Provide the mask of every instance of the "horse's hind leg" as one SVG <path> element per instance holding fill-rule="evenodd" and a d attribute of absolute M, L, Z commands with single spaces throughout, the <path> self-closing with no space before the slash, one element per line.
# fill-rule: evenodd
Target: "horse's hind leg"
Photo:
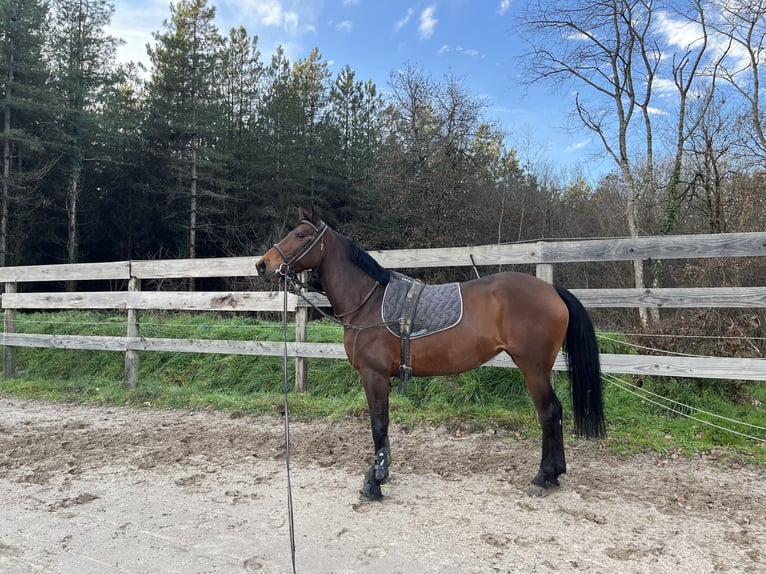
<path fill-rule="evenodd" d="M 532 482 L 529 494 L 533 496 L 543 495 L 548 488 L 559 485 L 558 476 L 566 471 L 564 448 L 562 418 L 562 406 L 554 391 L 550 372 L 546 373 L 525 373 L 525 377 L 529 391 L 536 408 L 542 431 L 542 456 L 539 470 Z"/>
<path fill-rule="evenodd" d="M 379 500 L 382 496 L 380 485 L 388 479 L 391 460 L 388 432 L 389 418 L 389 377 L 378 372 L 366 370 L 362 372 L 362 377 L 368 404 L 371 423 L 371 428 L 375 452 L 375 460 L 372 466 L 367 471 L 361 491 L 363 497 L 370 500 Z"/>

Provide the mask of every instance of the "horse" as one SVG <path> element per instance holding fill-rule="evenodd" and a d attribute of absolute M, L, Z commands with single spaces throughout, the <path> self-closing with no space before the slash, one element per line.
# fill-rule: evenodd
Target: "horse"
<path fill-rule="evenodd" d="M 507 353 L 523 375 L 542 429 L 542 455 L 538 472 L 531 481 L 529 495 L 543 496 L 559 485 L 559 476 L 566 471 L 561 404 L 553 389 L 553 365 L 560 349 L 565 350 L 573 408 L 574 430 L 577 435 L 595 439 L 605 435 L 600 362 L 594 326 L 582 303 L 569 291 L 527 274 L 515 272 L 500 272 L 460 283 L 462 298 L 462 316 L 455 326 L 426 336 L 411 339 L 409 352 L 411 375 L 416 376 L 452 375 L 476 368 L 502 352 Z M 361 494 L 365 500 L 382 499 L 381 485 L 387 481 L 392 460 L 389 437 L 389 392 L 391 378 L 398 375 L 402 361 L 402 341 L 386 328 L 381 313 L 384 293 L 395 272 L 384 268 L 352 240 L 329 227 L 313 207 L 299 210 L 299 224 L 264 254 L 255 265 L 259 276 L 272 278 L 314 269 L 335 315 L 344 326 L 344 348 L 350 363 L 360 374 L 368 405 L 375 457 L 364 478 Z"/>

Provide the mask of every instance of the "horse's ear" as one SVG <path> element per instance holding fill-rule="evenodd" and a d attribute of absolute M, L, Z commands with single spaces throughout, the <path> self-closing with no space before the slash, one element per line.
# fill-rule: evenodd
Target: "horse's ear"
<path fill-rule="evenodd" d="M 299 212 L 299 220 L 306 220 L 316 225 L 318 225 L 320 221 L 318 211 L 313 205 L 308 208 L 301 208 Z"/>

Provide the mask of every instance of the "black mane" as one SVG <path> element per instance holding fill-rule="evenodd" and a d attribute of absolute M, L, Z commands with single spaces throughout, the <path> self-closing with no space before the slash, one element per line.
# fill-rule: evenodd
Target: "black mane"
<path fill-rule="evenodd" d="M 348 248 L 348 252 L 350 261 L 382 285 L 388 284 L 391 274 L 390 270 L 384 268 L 371 256 L 360 247 L 350 238 L 345 236 L 340 236 L 346 241 Z"/>

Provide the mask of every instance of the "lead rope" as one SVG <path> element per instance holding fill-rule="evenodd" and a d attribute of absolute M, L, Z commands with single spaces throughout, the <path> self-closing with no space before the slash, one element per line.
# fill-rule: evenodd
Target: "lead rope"
<path fill-rule="evenodd" d="M 290 444 L 289 411 L 288 396 L 289 392 L 288 379 L 288 337 L 287 333 L 288 315 L 288 274 L 284 273 L 284 282 L 283 331 L 284 348 L 283 355 L 283 380 L 284 402 L 284 425 L 285 447 L 285 458 L 287 479 L 288 501 L 288 520 L 289 526 L 290 546 L 293 574 L 296 574 L 295 539 L 294 519 L 290 467 Z"/>

